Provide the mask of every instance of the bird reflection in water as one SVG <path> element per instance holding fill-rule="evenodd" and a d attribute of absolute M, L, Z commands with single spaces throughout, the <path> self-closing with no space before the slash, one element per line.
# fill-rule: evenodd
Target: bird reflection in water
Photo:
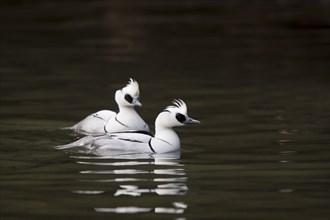
<path fill-rule="evenodd" d="M 156 213 L 161 213 L 176 214 L 180 214 L 184 213 L 185 209 L 187 208 L 187 204 L 186 204 L 182 202 L 173 202 L 172 205 L 172 207 L 157 207 L 153 208 L 147 207 L 141 207 L 129 206 L 125 207 L 107 208 L 95 208 L 95 211 L 98 212 L 121 213 L 137 213 L 150 212 L 154 211 Z"/>
<path fill-rule="evenodd" d="M 186 184 L 187 178 L 184 166 L 180 160 L 180 152 L 169 153 L 165 154 L 152 154 L 130 153 L 119 151 L 112 151 L 111 154 L 107 154 L 94 156 L 72 156 L 77 162 L 85 167 L 91 166 L 91 169 L 83 170 L 79 172 L 87 178 L 80 179 L 80 181 L 94 183 L 89 187 L 93 188 L 94 184 L 105 184 L 110 183 L 113 188 L 113 183 L 118 183 L 113 191 L 113 198 L 123 196 L 136 197 L 140 197 L 147 194 L 153 194 L 157 196 L 181 196 L 186 195 L 189 189 Z M 117 207 L 94 207 L 95 212 L 118 213 L 141 213 L 148 212 L 174 214 L 180 214 L 184 213 L 188 206 L 185 202 L 175 200 L 163 207 L 139 207 L 130 205 Z M 109 193 L 109 190 L 75 190 L 73 193 L 81 194 L 98 195 Z M 128 199 L 127 202 L 133 202 L 133 199 Z M 146 185 L 142 183 L 156 183 Z"/>

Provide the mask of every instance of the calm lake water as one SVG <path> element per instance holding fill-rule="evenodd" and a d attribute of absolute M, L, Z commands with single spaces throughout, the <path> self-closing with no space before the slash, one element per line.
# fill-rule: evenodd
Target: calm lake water
<path fill-rule="evenodd" d="M 330 216 L 329 182 L 330 162 L 329 138 L 330 82 L 329 78 L 330 60 L 330 4 L 329 0 L 309 1 L 302 0 L 236 1 L 162 1 L 91 1 L 87 0 L 53 1 L 48 0 L 8 1 L 0 2 L 1 76 L 1 127 L 0 217 L 7 220 L 26 219 L 162 219 L 188 220 L 192 219 L 269 220 L 287 219 L 294 220 L 328 220 Z M 127 154 L 121 152 L 111 155 L 93 155 L 76 149 L 56 150 L 54 146 L 71 142 L 81 137 L 61 128 L 72 125 L 89 114 L 102 109 L 115 109 L 114 92 L 125 85 L 130 77 L 135 78 L 140 84 L 142 107 L 137 110 L 153 130 L 155 117 L 175 98 L 181 98 L 187 103 L 189 116 L 202 121 L 201 125 L 181 127 L 176 129 L 181 139 L 181 154 L 161 155 Z"/>

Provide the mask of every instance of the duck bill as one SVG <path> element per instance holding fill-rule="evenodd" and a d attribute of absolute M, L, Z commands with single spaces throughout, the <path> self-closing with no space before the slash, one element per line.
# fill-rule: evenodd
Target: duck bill
<path fill-rule="evenodd" d="M 200 121 L 190 118 L 189 118 L 183 123 L 186 124 L 200 124 Z"/>
<path fill-rule="evenodd" d="M 136 98 L 136 100 L 135 98 L 133 102 L 134 106 L 138 106 L 141 107 L 142 105 L 142 104 L 138 98 Z"/>

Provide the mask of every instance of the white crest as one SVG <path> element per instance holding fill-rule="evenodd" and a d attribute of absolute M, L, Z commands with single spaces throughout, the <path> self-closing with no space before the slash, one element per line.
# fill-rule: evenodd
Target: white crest
<path fill-rule="evenodd" d="M 128 93 L 132 96 L 134 97 L 138 97 L 140 95 L 139 92 L 139 85 L 137 81 L 131 78 L 130 77 L 130 81 L 129 79 L 127 86 L 123 88 L 123 92 L 124 91 Z"/>
<path fill-rule="evenodd" d="M 179 112 L 183 114 L 187 114 L 187 107 L 184 101 L 180 99 L 174 99 L 172 103 L 174 104 L 165 108 L 167 109 L 165 110 L 174 110 Z"/>

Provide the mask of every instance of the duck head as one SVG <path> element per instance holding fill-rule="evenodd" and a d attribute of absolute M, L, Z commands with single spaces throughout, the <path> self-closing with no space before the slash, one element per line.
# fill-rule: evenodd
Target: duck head
<path fill-rule="evenodd" d="M 121 90 L 117 90 L 115 94 L 115 100 L 119 106 L 127 107 L 142 106 L 139 96 L 140 94 L 139 90 L 139 86 L 138 82 L 130 78 L 127 85 L 123 88 Z"/>
<path fill-rule="evenodd" d="M 173 105 L 167 107 L 164 111 L 159 114 L 156 120 L 156 127 L 161 128 L 172 128 L 177 126 L 181 126 L 189 124 L 200 124 L 200 121 L 194 119 L 188 116 L 187 111 L 187 107 L 184 101 L 180 99 L 176 99 L 174 100 L 173 101 Z"/>

